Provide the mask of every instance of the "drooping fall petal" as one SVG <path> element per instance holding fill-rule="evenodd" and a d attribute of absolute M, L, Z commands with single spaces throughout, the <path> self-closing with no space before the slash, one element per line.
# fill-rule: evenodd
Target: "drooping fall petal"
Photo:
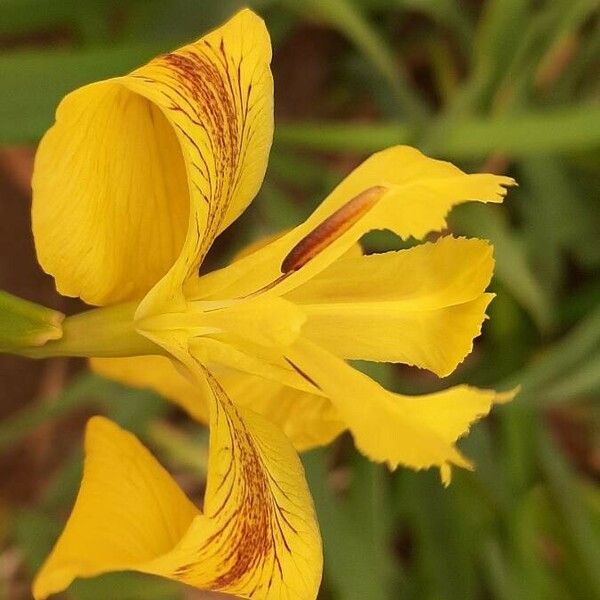
<path fill-rule="evenodd" d="M 269 36 L 261 19 L 248 10 L 242 10 L 226 24 L 192 44 L 159 57 L 129 75 L 85 86 L 68 95 L 58 107 L 55 125 L 45 135 L 37 153 L 33 183 L 33 228 L 39 261 L 45 270 L 54 276 L 60 292 L 99 305 L 143 297 L 168 271 L 172 276 L 160 290 L 169 296 L 177 296 L 176 288 L 188 274 L 195 271 L 215 236 L 241 213 L 254 196 L 263 179 L 273 132 L 273 85 L 269 66 L 271 55 Z"/>
<path fill-rule="evenodd" d="M 494 403 L 506 402 L 514 396 L 514 392 L 498 393 L 492 390 L 481 390 L 467 386 L 458 386 L 433 394 L 411 397 L 389 392 L 363 374 L 349 366 L 342 360 L 311 342 L 300 340 L 290 352 L 291 357 L 331 400 L 352 433 L 357 448 L 373 461 L 386 462 L 392 469 L 401 464 L 418 470 L 435 466 L 440 468 L 444 483 L 449 483 L 451 464 L 470 469 L 470 464 L 454 445 L 457 439 L 466 433 L 473 422 L 488 413 Z"/>
<path fill-rule="evenodd" d="M 204 391 L 210 395 L 211 426 L 209 472 L 202 514 L 193 506 L 164 471 L 134 437 L 103 418 L 91 419 L 86 438 L 86 460 L 82 485 L 74 508 L 65 530 L 35 581 L 34 597 L 40 599 L 64 589 L 77 577 L 87 577 L 114 570 L 135 570 L 174 579 L 205 590 L 220 591 L 260 600 L 274 600 L 282 598 L 315 599 L 320 581 L 322 562 L 320 539 L 310 496 L 300 462 L 290 443 L 279 430 L 257 414 L 234 406 L 214 378 L 207 372 L 207 383 Z"/>
<path fill-rule="evenodd" d="M 197 520 L 171 554 L 156 562 L 153 568 L 158 571 L 175 569 L 180 580 L 197 587 L 230 593 L 259 600 L 274 600 L 284 598 L 315 599 L 320 583 L 322 564 L 321 543 L 311 498 L 304 479 L 302 466 L 292 446 L 279 429 L 255 413 L 233 405 L 213 376 L 206 372 L 208 383 L 212 390 L 215 406 L 211 419 L 211 442 L 208 481 L 202 520 Z"/>
<path fill-rule="evenodd" d="M 494 264 L 491 246 L 482 240 L 445 237 L 432 244 L 424 244 L 408 250 L 338 260 L 306 283 L 286 295 L 287 299 L 302 306 L 308 317 L 302 334 L 342 358 L 405 363 L 428 369 L 441 376 L 450 374 L 471 350 L 474 336 L 479 335 L 487 306 L 493 295 L 483 293 L 491 278 Z"/>

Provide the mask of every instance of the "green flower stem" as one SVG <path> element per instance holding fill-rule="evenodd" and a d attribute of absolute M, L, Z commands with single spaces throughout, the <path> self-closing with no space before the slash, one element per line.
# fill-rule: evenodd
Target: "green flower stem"
<path fill-rule="evenodd" d="M 135 302 L 94 309 L 64 319 L 62 330 L 63 334 L 60 339 L 49 341 L 43 346 L 35 348 L 28 348 L 16 353 L 32 358 L 43 358 L 61 356 L 88 357 L 119 357 L 136 356 L 162 353 L 161 348 L 138 333 L 135 328 L 134 315 L 138 304 Z"/>
<path fill-rule="evenodd" d="M 49 340 L 58 339 L 62 334 L 61 324 L 64 318 L 62 313 L 22 299 L 0 290 L 0 352 L 11 352 L 18 351 L 23 348 L 42 346 Z"/>

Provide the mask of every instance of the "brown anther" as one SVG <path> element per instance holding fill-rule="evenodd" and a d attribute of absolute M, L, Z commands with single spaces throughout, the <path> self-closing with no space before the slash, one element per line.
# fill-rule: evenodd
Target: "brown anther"
<path fill-rule="evenodd" d="M 344 233 L 375 205 L 387 189 L 382 186 L 375 186 L 365 190 L 350 200 L 321 223 L 307 235 L 298 242 L 281 263 L 281 273 L 287 274 L 298 270 L 330 245 Z"/>

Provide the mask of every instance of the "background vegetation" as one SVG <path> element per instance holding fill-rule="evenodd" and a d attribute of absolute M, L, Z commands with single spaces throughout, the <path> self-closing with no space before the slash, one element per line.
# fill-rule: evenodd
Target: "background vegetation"
<path fill-rule="evenodd" d="M 474 353 L 447 382 L 408 368 L 364 365 L 390 388 L 416 393 L 462 381 L 505 389 L 519 382 L 523 389 L 515 403 L 495 410 L 461 445 L 477 464 L 476 473 L 458 472 L 450 488 L 444 491 L 435 473 L 388 472 L 356 455 L 348 438 L 304 457 L 324 536 L 326 559 L 322 600 L 588 600 L 600 597 L 600 405 L 600 212 L 599 199 L 600 131 L 599 78 L 600 38 L 597 0 L 263 0 L 249 3 L 266 19 L 275 47 L 277 131 L 269 172 L 259 198 L 240 222 L 223 236 L 211 257 L 211 267 L 222 263 L 245 242 L 300 221 L 365 154 L 392 144 L 409 143 L 438 158 L 450 159 L 466 169 L 511 173 L 520 182 L 503 207 L 466 206 L 452 214 L 453 232 L 490 238 L 497 250 L 496 300 Z M 154 55 L 192 39 L 230 15 L 241 4 L 232 0 L 0 0 L 0 246 L 0 287 L 63 310 L 81 309 L 53 295 L 52 284 L 36 267 L 27 220 L 32 149 L 52 120 L 53 110 L 63 94 L 82 83 L 122 73 Z M 127 389 L 87 373 L 82 363 L 58 359 L 41 364 L 1 357 L 0 417 L 0 598 L 29 598 L 29 580 L 50 548 L 72 504 L 81 473 L 81 430 L 89 414 L 102 412 L 139 434 L 194 498 L 199 498 L 206 461 L 206 433 L 151 393 Z M 165 600 L 201 597 L 179 586 L 151 578 L 121 574 L 76 584 L 63 597 L 75 600 Z M 370 252 L 398 246 L 397 239 L 380 233 L 364 240 Z"/>

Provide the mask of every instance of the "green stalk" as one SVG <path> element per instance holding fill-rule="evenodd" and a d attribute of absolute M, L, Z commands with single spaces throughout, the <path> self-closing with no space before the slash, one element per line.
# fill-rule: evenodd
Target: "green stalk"
<path fill-rule="evenodd" d="M 81 357 L 121 357 L 157 354 L 163 353 L 159 347 L 136 331 L 134 317 L 137 306 L 136 302 L 94 309 L 66 318 L 63 323 L 63 334 L 60 339 L 48 341 L 44 346 L 33 348 L 26 348 L 17 353 L 32 358 L 42 358 L 62 356 Z"/>
<path fill-rule="evenodd" d="M 0 352 L 17 352 L 21 349 L 25 348 L 42 346 L 50 340 L 54 340 L 60 338 L 62 334 L 61 324 L 64 318 L 63 314 L 59 312 L 14 296 L 4 291 L 0 291 Z"/>

